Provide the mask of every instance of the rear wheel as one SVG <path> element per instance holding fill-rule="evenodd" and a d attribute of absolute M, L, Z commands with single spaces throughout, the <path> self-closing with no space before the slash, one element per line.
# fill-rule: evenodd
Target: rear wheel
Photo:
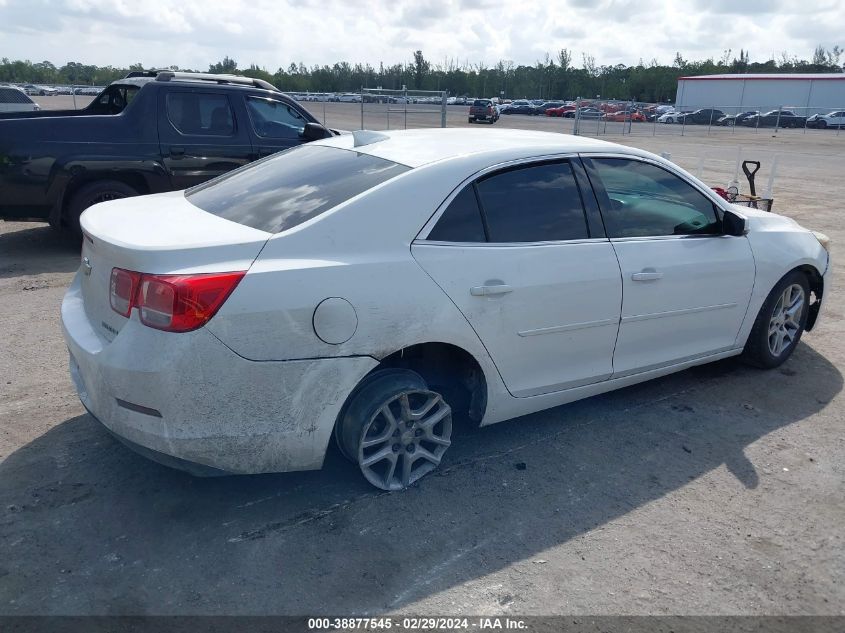
<path fill-rule="evenodd" d="M 122 182 L 113 180 L 104 180 L 90 183 L 83 186 L 72 196 L 66 210 L 65 220 L 69 228 L 77 235 L 81 235 L 80 216 L 88 207 L 98 203 L 138 195 L 139 192 Z"/>
<path fill-rule="evenodd" d="M 404 369 L 386 369 L 370 374 L 353 392 L 338 421 L 336 438 L 344 455 L 356 462 L 364 477 L 375 487 L 389 491 L 401 490 L 436 469 L 451 443 L 452 420 L 451 409 L 440 394 L 429 389 L 422 377 L 412 371 Z"/>
<path fill-rule="evenodd" d="M 794 271 L 784 277 L 770 293 L 759 312 L 743 352 L 743 358 L 750 364 L 763 368 L 775 368 L 787 360 L 799 342 L 807 321 L 810 293 L 807 277 L 799 271 Z"/>

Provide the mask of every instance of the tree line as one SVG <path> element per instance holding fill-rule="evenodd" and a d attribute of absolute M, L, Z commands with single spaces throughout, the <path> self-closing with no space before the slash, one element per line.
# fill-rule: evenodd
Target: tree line
<path fill-rule="evenodd" d="M 649 102 L 665 102 L 674 100 L 678 77 L 724 73 L 843 73 L 842 50 L 838 45 L 829 50 L 819 45 L 809 61 L 784 52 L 775 59 L 751 62 L 747 51 L 741 49 L 737 57 L 729 49 L 717 60 L 710 58 L 699 61 L 686 60 L 678 52 L 671 65 L 659 64 L 656 59 L 644 63 L 642 59 L 635 65 L 598 65 L 593 55 L 583 54 L 577 63 L 569 49 L 561 49 L 553 56 L 549 54 L 532 65 L 518 65 L 504 59 L 494 64 L 462 62 L 452 59 L 434 62 L 426 58 L 422 51 L 415 51 L 407 62 L 390 65 L 352 64 L 345 62 L 307 67 L 301 63 L 279 68 L 273 72 L 253 64 L 241 69 L 230 56 L 210 65 L 207 73 L 234 73 L 266 80 L 287 92 L 356 92 L 363 88 L 373 88 L 448 91 L 450 95 L 519 98 L 563 99 L 576 97 L 635 100 Z M 0 81 L 22 83 L 103 85 L 125 76 L 128 72 L 145 68 L 140 62 L 127 68 L 105 67 L 71 62 L 59 67 L 48 61 L 35 62 L 2 58 L 0 62 Z M 171 70 L 190 70 L 171 65 Z"/>

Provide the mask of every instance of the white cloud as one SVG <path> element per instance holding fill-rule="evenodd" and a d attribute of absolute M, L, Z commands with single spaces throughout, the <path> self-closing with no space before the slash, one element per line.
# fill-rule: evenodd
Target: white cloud
<path fill-rule="evenodd" d="M 845 45 L 832 20 L 800 26 L 788 7 L 799 6 L 805 15 L 845 16 L 845 0 L 810 0 L 799 5 L 781 0 L 749 0 L 744 4 L 731 0 L 664 1 L 650 4 L 631 0 L 564 0 L 554 3 L 495 0 L 369 0 L 365 3 L 345 0 L 183 0 L 176 4 L 169 0 L 0 0 L 0 37 L 4 45 L 0 53 L 5 57 L 124 66 L 138 61 L 149 67 L 175 65 L 202 69 L 228 55 L 245 68 L 253 62 L 271 71 L 300 61 L 309 66 L 343 61 L 393 64 L 410 60 L 417 47 L 435 64 L 447 59 L 492 65 L 501 59 L 529 65 L 566 47 L 573 52 L 573 61 L 579 63 L 583 52 L 594 56 L 598 64 L 635 64 L 640 58 L 670 63 L 678 50 L 686 59 L 720 58 L 726 49 L 751 51 L 752 60 L 764 61 L 775 49 L 809 59 L 815 46 Z"/>

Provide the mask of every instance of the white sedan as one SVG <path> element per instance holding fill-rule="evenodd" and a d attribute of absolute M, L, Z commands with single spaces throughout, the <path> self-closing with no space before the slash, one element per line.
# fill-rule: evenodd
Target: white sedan
<path fill-rule="evenodd" d="M 734 355 L 766 369 L 782 364 L 817 320 L 828 279 L 827 240 L 783 216 L 732 206 L 678 166 L 645 151 L 587 138 L 528 131 L 441 129 L 343 135 L 280 153 L 189 190 L 101 203 L 84 212 L 82 264 L 61 306 L 72 376 L 85 408 L 123 442 L 150 457 L 198 473 L 254 473 L 319 469 L 332 436 L 369 482 L 385 490 L 401 490 L 438 466 L 451 443 L 453 416 L 489 425 Z"/>
<path fill-rule="evenodd" d="M 664 113 L 657 118 L 657 121 L 661 123 L 666 123 L 670 124 L 680 122 L 684 113 L 672 110 Z"/>

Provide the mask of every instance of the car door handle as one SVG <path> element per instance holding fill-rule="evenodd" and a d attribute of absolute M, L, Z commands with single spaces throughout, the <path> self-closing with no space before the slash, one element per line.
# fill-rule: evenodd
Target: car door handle
<path fill-rule="evenodd" d="M 642 271 L 644 272 L 632 273 L 632 281 L 649 281 L 661 279 L 663 277 L 663 273 L 654 271 Z"/>
<path fill-rule="evenodd" d="M 171 157 L 180 158 L 184 157 L 185 153 L 185 147 L 170 147 L 170 153 Z"/>
<path fill-rule="evenodd" d="M 513 288 L 505 284 L 498 284 L 494 285 L 470 287 L 470 292 L 472 296 L 490 296 L 506 294 L 512 292 Z"/>

